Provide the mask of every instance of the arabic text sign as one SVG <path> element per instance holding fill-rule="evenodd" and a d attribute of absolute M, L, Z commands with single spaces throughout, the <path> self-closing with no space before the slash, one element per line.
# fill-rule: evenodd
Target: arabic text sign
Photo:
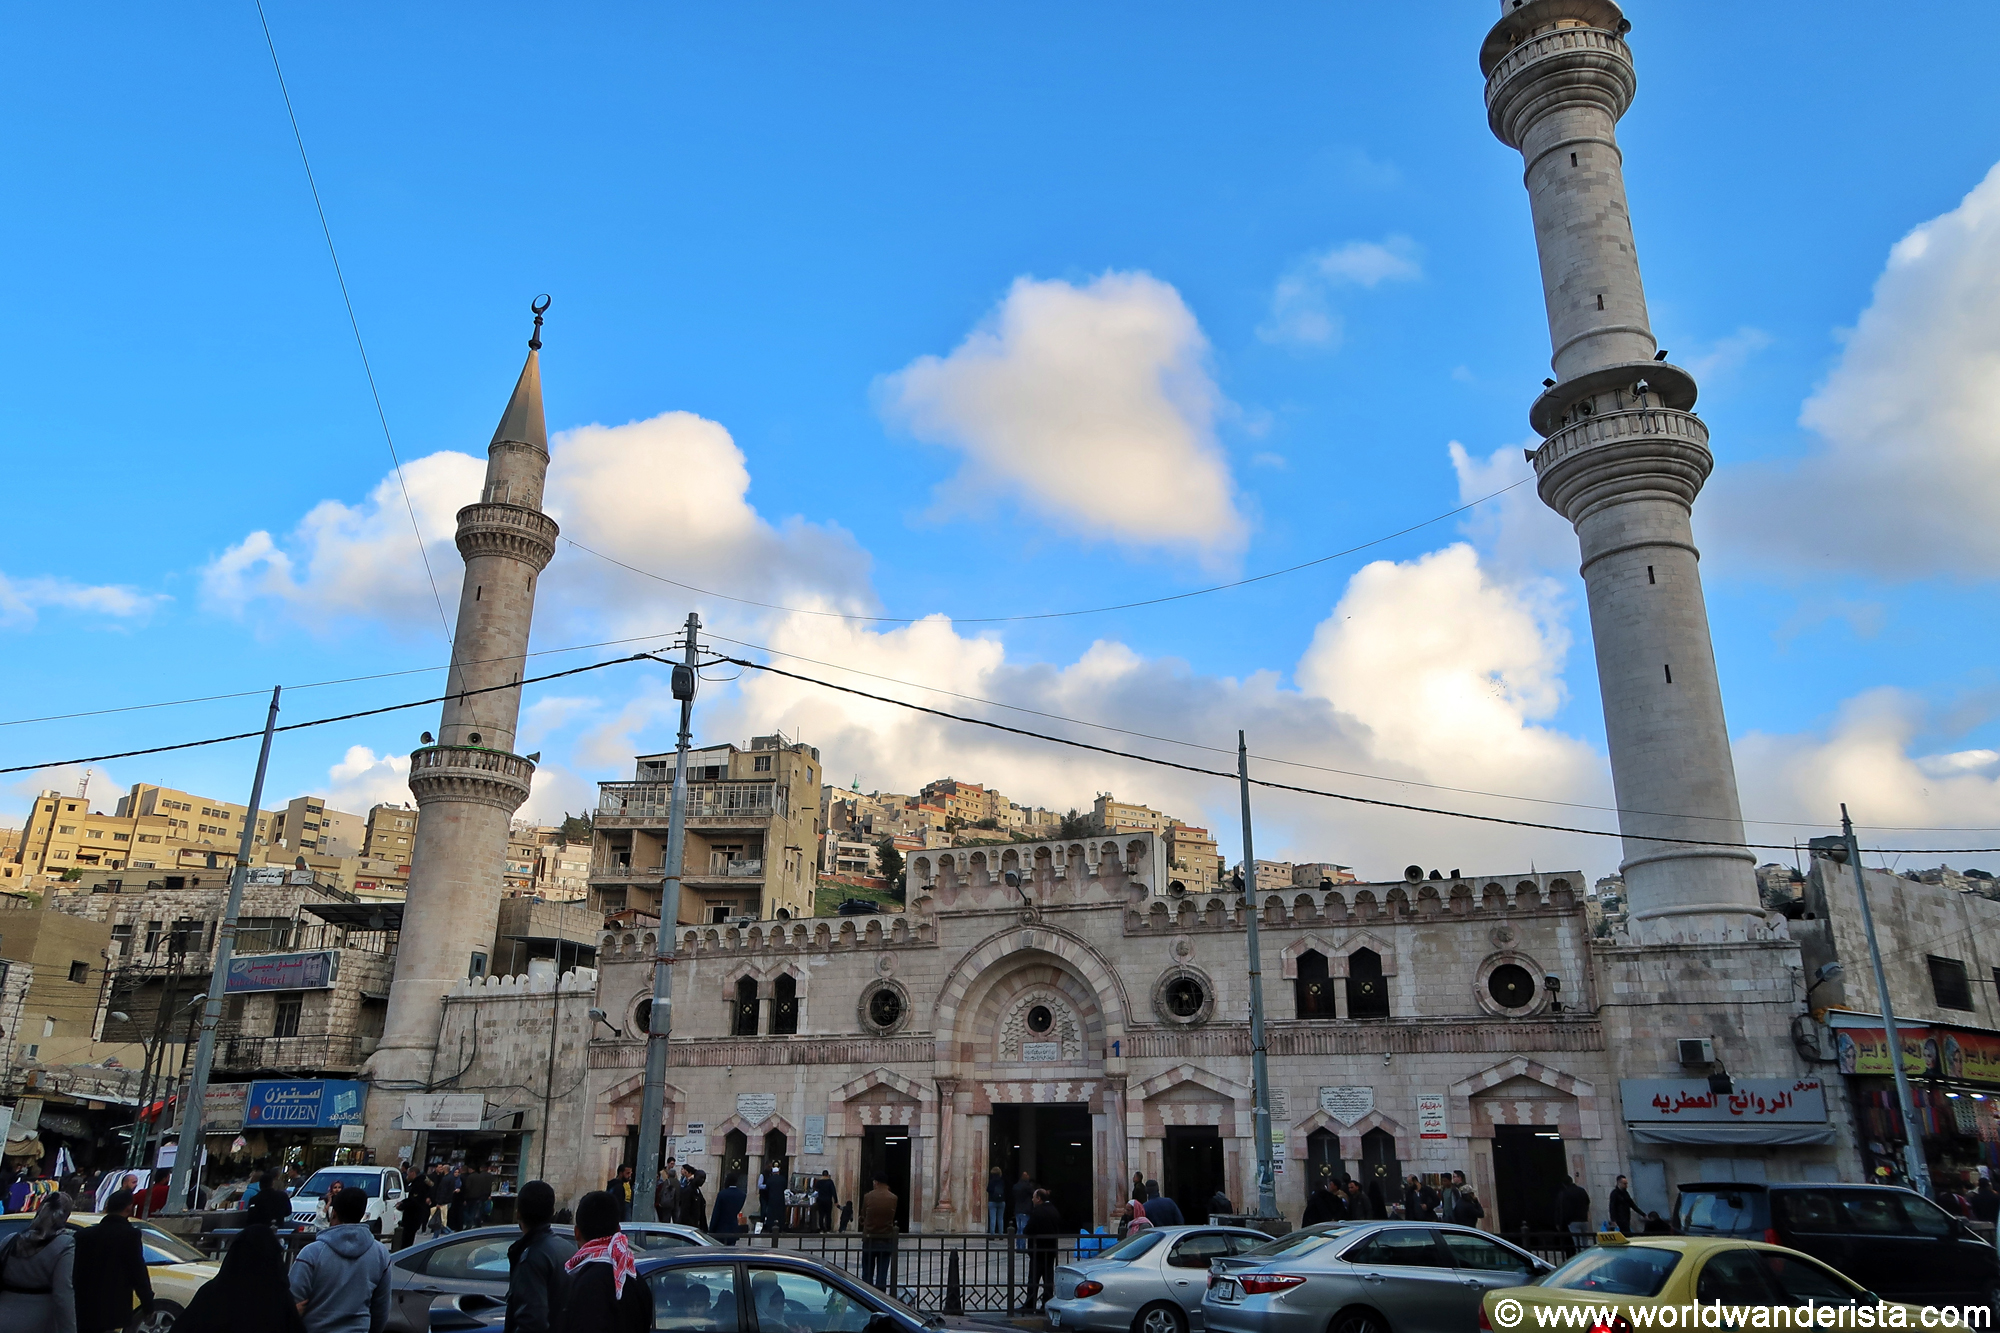
<path fill-rule="evenodd" d="M 2000 1085 L 2000 1036 L 1898 1024 L 1905 1073 L 1912 1077 L 1939 1077 L 1959 1081 Z M 1841 1028 L 1835 1033 L 1839 1069 L 1844 1074 L 1885 1077 L 1892 1076 L 1885 1031 L 1881 1028 Z"/>
<path fill-rule="evenodd" d="M 337 952 L 328 950 L 311 952 L 255 955 L 230 959 L 226 993 L 281 991 L 332 988 L 337 972 Z"/>
<path fill-rule="evenodd" d="M 202 1132 L 206 1134 L 235 1134 L 243 1129 L 249 1085 L 244 1083 L 231 1084 L 211 1084 L 205 1089 L 202 1122 Z"/>
<path fill-rule="evenodd" d="M 736 1099 L 736 1111 L 741 1118 L 753 1125 L 760 1123 L 776 1113 L 778 1106 L 777 1094 L 768 1093 L 738 1093 Z"/>
<path fill-rule="evenodd" d="M 1705 1079 L 1662 1080 L 1650 1079 L 1623 1079 L 1620 1084 L 1626 1119 L 1629 1123 L 1820 1123 L 1828 1119 L 1822 1081 L 1811 1077 L 1792 1079 L 1735 1078 L 1733 1092 L 1725 1094 L 1711 1092 Z"/>
<path fill-rule="evenodd" d="M 1319 1105 L 1326 1113 L 1345 1125 L 1352 1126 L 1369 1114 L 1374 1109 L 1374 1091 L 1372 1086 L 1322 1086 L 1317 1089 Z"/>
<path fill-rule="evenodd" d="M 245 1128 L 284 1129 L 321 1129 L 362 1122 L 367 1086 L 361 1082 L 340 1080 L 253 1081 L 246 1101 Z"/>
<path fill-rule="evenodd" d="M 476 1094 L 407 1094 L 404 1101 L 403 1128 L 407 1130 L 462 1131 L 477 1130 L 485 1118 L 485 1096 Z"/>
<path fill-rule="evenodd" d="M 1443 1094 L 1421 1093 L 1416 1096 L 1417 1117 L 1420 1139 L 1448 1139 L 1446 1102 Z"/>
<path fill-rule="evenodd" d="M 807 1155 L 824 1155 L 824 1147 L 826 1115 L 809 1115 L 804 1117 L 802 1154 Z"/>

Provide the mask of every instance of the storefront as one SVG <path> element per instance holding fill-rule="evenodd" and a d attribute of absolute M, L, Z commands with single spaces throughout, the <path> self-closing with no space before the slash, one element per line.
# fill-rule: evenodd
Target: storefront
<path fill-rule="evenodd" d="M 303 1175 L 325 1165 L 367 1165 L 372 1158 L 362 1142 L 364 1112 L 369 1085 L 352 1080 L 277 1080 L 251 1082 L 245 1097 L 242 1134 L 246 1145 L 243 1156 L 268 1159 L 275 1165 L 295 1166 Z M 265 1151 L 250 1153 L 260 1138 Z"/>
<path fill-rule="evenodd" d="M 392 1122 L 391 1128 L 407 1135 L 404 1156 L 429 1168 L 438 1164 L 484 1170 L 496 1175 L 491 1223 L 505 1224 L 513 1222 L 513 1200 L 520 1186 L 539 1174 L 532 1152 L 533 1131 L 525 1127 L 530 1114 L 524 1110 L 490 1105 L 482 1094 L 410 1093 L 405 1096 L 403 1113 Z"/>
<path fill-rule="evenodd" d="M 1940 1193 L 1971 1193 L 1982 1165 L 2000 1173 L 2000 1031 L 1899 1021 L 1903 1069 L 1911 1090 L 1916 1127 L 1934 1187 Z M 1857 1138 L 1870 1178 L 1883 1183 L 1906 1183 L 1902 1125 L 1886 1033 L 1878 1017 L 1829 1012 L 1840 1072 L 1846 1077 L 1855 1111 Z"/>

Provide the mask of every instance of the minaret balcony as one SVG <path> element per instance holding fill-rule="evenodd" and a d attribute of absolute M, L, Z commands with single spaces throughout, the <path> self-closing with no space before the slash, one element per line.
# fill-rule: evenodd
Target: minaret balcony
<path fill-rule="evenodd" d="M 1543 501 L 1574 523 L 1603 505 L 1643 496 L 1662 496 L 1690 506 L 1713 467 L 1706 424 L 1690 412 L 1661 407 L 1645 407 L 1582 416 L 1549 437 L 1531 456 Z"/>
<path fill-rule="evenodd" d="M 1615 122 L 1629 106 L 1636 92 L 1636 76 L 1630 50 L 1618 33 L 1601 27 L 1565 25 L 1538 31 L 1507 51 L 1489 70 L 1486 91 L 1490 129 L 1507 145 L 1520 148 L 1524 130 L 1549 111 L 1566 103 L 1585 102 L 1601 106 Z"/>
<path fill-rule="evenodd" d="M 433 802 L 456 800 L 490 805 L 512 812 L 526 801 L 535 769 L 534 763 L 521 755 L 479 746 L 438 746 L 421 748 L 412 753 L 409 784 L 420 808 Z"/>
<path fill-rule="evenodd" d="M 559 528 L 554 520 L 537 510 L 524 506 L 505 503 L 477 503 L 463 508 L 457 514 L 456 543 L 462 557 L 469 561 L 476 556 L 505 555 L 532 564 L 539 573 L 553 558 Z"/>

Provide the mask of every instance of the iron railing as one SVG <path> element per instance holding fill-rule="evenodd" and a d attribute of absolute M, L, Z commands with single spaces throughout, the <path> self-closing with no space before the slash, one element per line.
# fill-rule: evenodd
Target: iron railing
<path fill-rule="evenodd" d="M 1053 1242 L 1056 1267 L 1076 1260 L 1080 1242 L 1087 1257 L 1117 1243 L 1115 1236 L 1094 1234 L 1030 1238 L 972 1233 L 924 1233 L 900 1234 L 891 1263 L 890 1293 L 920 1311 L 947 1313 L 1003 1313 L 1017 1308 L 1027 1299 L 1033 1257 L 1026 1247 L 1036 1241 Z M 864 1237 L 851 1230 L 835 1232 L 795 1231 L 744 1236 L 739 1243 L 752 1248 L 784 1248 L 841 1267 L 859 1279 L 864 1275 Z"/>
<path fill-rule="evenodd" d="M 329 1034 L 245 1036 L 224 1033 L 219 1041 L 215 1061 L 216 1068 L 235 1071 L 280 1070 L 356 1070 L 379 1039 L 352 1034 Z"/>
<path fill-rule="evenodd" d="M 687 790 L 687 817 L 694 819 L 726 817 L 768 817 L 787 814 L 788 802 L 786 790 L 768 782 L 689 782 Z M 629 783 L 601 783 L 598 815 L 601 819 L 647 821 L 665 820 L 669 815 L 672 787 L 671 782 L 633 782 Z"/>

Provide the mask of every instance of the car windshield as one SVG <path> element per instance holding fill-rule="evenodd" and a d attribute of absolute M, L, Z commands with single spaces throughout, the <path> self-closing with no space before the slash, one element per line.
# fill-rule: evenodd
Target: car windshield
<path fill-rule="evenodd" d="M 1282 1257 L 1299 1257 L 1310 1253 L 1334 1241 L 1343 1228 L 1335 1226 L 1324 1228 L 1311 1228 L 1294 1232 L 1246 1251 L 1239 1258 L 1256 1259 Z"/>
<path fill-rule="evenodd" d="M 1594 1247 L 1575 1257 L 1540 1282 L 1544 1288 L 1644 1297 L 1657 1296 L 1681 1260 L 1681 1252 L 1654 1246 L 1630 1245 L 1603 1245 Z"/>
<path fill-rule="evenodd" d="M 1762 1191 L 1684 1191 L 1679 1198 L 1679 1231 L 1689 1235 L 1753 1235 L 1763 1232 L 1766 1224 L 1762 1215 L 1767 1197 Z"/>
<path fill-rule="evenodd" d="M 166 1264 L 211 1262 L 208 1257 L 180 1238 L 149 1224 L 141 1223 L 139 1227 L 147 1264 Z"/>
<path fill-rule="evenodd" d="M 336 1170 L 321 1170 L 314 1173 L 295 1193 L 294 1198 L 318 1200 L 327 1193 L 336 1181 L 343 1189 L 359 1189 L 370 1198 L 379 1197 L 383 1181 L 378 1171 Z"/>
<path fill-rule="evenodd" d="M 1094 1257 L 1095 1259 L 1128 1262 L 1142 1256 L 1164 1239 L 1160 1234 L 1149 1230 L 1141 1230 L 1115 1246 Z"/>

